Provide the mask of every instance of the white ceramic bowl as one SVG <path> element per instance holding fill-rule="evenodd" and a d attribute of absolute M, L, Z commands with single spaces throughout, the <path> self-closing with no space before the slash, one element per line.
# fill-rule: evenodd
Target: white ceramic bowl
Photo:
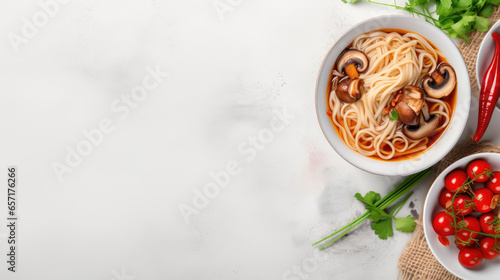
<path fill-rule="evenodd" d="M 500 170 L 500 154 L 492 153 L 480 153 L 463 158 L 453 163 L 440 174 L 433 183 L 429 190 L 424 203 L 423 216 L 423 223 L 425 236 L 430 249 L 435 257 L 441 264 L 445 268 L 457 277 L 464 279 L 498 279 L 500 274 L 500 257 L 493 260 L 483 260 L 479 266 L 473 269 L 468 269 L 461 266 L 458 261 L 458 255 L 459 251 L 454 244 L 455 239 L 454 236 L 447 236 L 450 243 L 449 247 L 443 246 L 438 240 L 438 236 L 434 231 L 432 227 L 432 220 L 435 214 L 445 210 L 438 204 L 438 199 L 440 192 L 444 186 L 444 178 L 450 172 L 455 169 L 461 169 L 465 171 L 467 164 L 476 159 L 483 159 L 489 162 L 492 166 L 492 170 Z"/>
<path fill-rule="evenodd" d="M 479 49 L 476 61 L 476 76 L 478 83 L 480 89 L 482 81 L 485 72 L 489 66 L 492 59 L 495 48 L 494 40 L 491 35 L 493 32 L 500 33 L 500 21 L 497 21 L 490 29 L 485 36 L 483 40 Z"/>
<path fill-rule="evenodd" d="M 459 139 L 465 127 L 469 113 L 471 94 L 469 77 L 465 63 L 458 49 L 451 39 L 438 28 L 424 21 L 406 16 L 393 15 L 376 17 L 362 22 L 354 26 L 342 35 L 338 41 L 334 44 L 327 54 L 320 68 L 316 85 L 316 112 L 322 131 L 331 145 L 340 156 L 353 165 L 361 169 L 374 174 L 400 176 L 412 174 L 428 168 L 440 160 L 449 152 Z M 424 153 L 409 160 L 399 161 L 381 161 L 364 156 L 348 148 L 336 132 L 327 114 L 328 107 L 326 101 L 329 76 L 338 56 L 353 40 L 359 34 L 383 28 L 401 29 L 418 33 L 424 36 L 445 54 L 447 60 L 454 68 L 457 75 L 457 104 L 449 126 L 439 141 Z"/>

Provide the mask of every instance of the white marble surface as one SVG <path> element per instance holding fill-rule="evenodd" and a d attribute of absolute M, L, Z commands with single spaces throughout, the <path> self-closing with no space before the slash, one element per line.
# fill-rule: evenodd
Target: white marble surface
<path fill-rule="evenodd" d="M 329 249 L 319 252 L 309 245 L 362 213 L 364 207 L 354 199 L 354 193 L 372 190 L 385 194 L 402 179 L 370 175 L 349 165 L 333 151 L 322 134 L 315 116 L 314 89 L 318 69 L 327 50 L 346 29 L 364 19 L 383 14 L 405 12 L 365 4 L 347 5 L 338 0 L 302 1 L 187 0 L 183 1 L 165 1 L 155 0 L 61 1 L 49 7 L 49 18 L 40 5 L 51 1 L 26 0 L 0 2 L 1 34 L 0 51 L 0 127 L 3 135 L 0 147 L 1 177 L 5 183 L 9 164 L 19 167 L 18 250 L 17 273 L 7 272 L 7 227 L 0 227 L 0 279 L 138 279 L 397 279 L 397 260 L 411 235 L 398 232 L 386 242 L 377 238 L 366 223 Z M 212 189 L 211 199 L 196 198 L 214 180 L 212 175 L 228 168 L 233 172 L 223 189 Z M 416 212 L 420 213 L 427 184 L 422 182 L 411 199 Z M 7 223 L 6 189 L 3 185 L 0 195 L 0 223 Z M 197 207 L 190 216 L 183 215 L 180 208 Z M 400 215 L 410 214 L 410 206 L 405 206 Z M 90 133 L 95 141 L 91 144 L 84 135 Z M 275 119 L 286 114 L 285 122 Z M 80 151 L 84 156 L 74 155 L 72 151 Z M 149 88 L 141 93 L 141 85 Z M 39 26 L 30 26 L 35 20 Z"/>

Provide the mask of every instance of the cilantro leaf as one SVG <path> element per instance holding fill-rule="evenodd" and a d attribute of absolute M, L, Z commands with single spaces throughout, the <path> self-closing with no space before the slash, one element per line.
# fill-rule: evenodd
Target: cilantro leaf
<path fill-rule="evenodd" d="M 408 0 L 407 5 L 407 7 L 415 8 L 416 7 L 426 7 L 430 4 L 430 0 Z"/>
<path fill-rule="evenodd" d="M 361 194 L 360 193 L 356 193 L 355 196 L 356 199 L 368 205 L 373 206 L 377 201 L 381 199 L 381 195 L 380 194 L 373 191 L 371 191 L 367 193 L 366 192 L 365 196 L 361 196 Z"/>
<path fill-rule="evenodd" d="M 458 0 L 457 7 L 456 5 L 457 9 L 466 10 L 470 7 L 472 6 L 472 0 Z M 456 9 L 455 11 L 457 11 Z"/>
<path fill-rule="evenodd" d="M 472 32 L 472 25 L 475 21 L 476 16 L 470 15 L 464 15 L 460 20 L 451 26 L 451 29 L 453 29 L 459 37 L 460 38 L 461 38 L 468 43 L 470 43 L 470 41 L 467 36 L 467 35 L 471 30 Z"/>
<path fill-rule="evenodd" d="M 405 6 L 406 6 L 407 10 L 409 8 L 414 8 L 418 6 L 418 0 L 408 0 L 408 1 Z"/>
<path fill-rule="evenodd" d="M 406 216 L 408 217 L 400 218 L 396 218 L 394 219 L 395 221 L 396 230 L 403 232 L 412 232 L 415 230 L 416 224 L 415 220 L 414 219 L 411 215 Z"/>
<path fill-rule="evenodd" d="M 465 13 L 462 17 L 462 19 L 460 21 L 464 22 L 464 24 L 470 24 L 474 22 L 476 17 L 478 17 L 474 14 L 469 13 Z"/>
<path fill-rule="evenodd" d="M 397 111 L 393 109 L 393 110 L 390 111 L 390 113 L 389 117 L 390 121 L 397 121 L 399 118 L 398 112 Z"/>
<path fill-rule="evenodd" d="M 439 1 L 443 7 L 445 9 L 450 10 L 452 6 L 452 2 L 453 4 L 452 0 L 442 0 L 440 1 Z"/>
<path fill-rule="evenodd" d="M 372 223 L 371 228 L 376 232 L 374 233 L 380 237 L 378 238 L 385 240 L 389 237 L 392 237 L 394 233 L 393 234 L 392 222 L 392 218 L 386 218 L 388 219 L 383 219 L 376 222 Z"/>
<path fill-rule="evenodd" d="M 445 30 L 450 28 L 455 22 L 452 19 L 446 18 L 442 20 L 440 20 L 440 28 Z"/>
<path fill-rule="evenodd" d="M 474 26 L 474 28 L 478 30 L 479 31 L 484 31 L 482 32 L 488 31 L 490 25 L 490 21 L 486 18 L 484 17 L 476 16 Z"/>
<path fill-rule="evenodd" d="M 442 17 L 447 17 L 453 14 L 453 12 L 451 8 L 446 8 L 446 6 L 441 3 L 443 2 L 437 2 L 436 7 L 436 14 L 439 15 L 439 19 L 442 20 Z"/>
<path fill-rule="evenodd" d="M 479 14 L 487 18 L 491 17 L 492 13 L 494 12 L 494 8 L 493 4 L 489 3 L 486 3 L 480 11 Z"/>
<path fill-rule="evenodd" d="M 431 4 L 431 0 L 416 0 L 417 4 L 417 6 L 424 7 L 426 7 L 430 5 Z"/>
<path fill-rule="evenodd" d="M 449 36 L 453 38 L 461 38 L 455 31 L 450 28 L 446 30 Z"/>
<path fill-rule="evenodd" d="M 494 5 L 500 5 L 500 0 L 487 0 L 487 3 L 490 3 Z"/>
<path fill-rule="evenodd" d="M 476 1 L 475 6 L 479 7 L 477 8 L 482 8 L 487 2 L 487 0 L 474 0 Z"/>
<path fill-rule="evenodd" d="M 370 191 L 363 196 L 362 197 L 360 193 L 356 193 L 355 196 L 357 200 L 363 202 L 365 205 L 366 210 L 371 211 L 369 216 L 368 218 L 377 223 L 380 219 L 389 217 L 391 216 L 384 211 L 375 206 L 375 203 L 381 199 L 381 195 L 380 194 L 373 191 Z"/>
<path fill-rule="evenodd" d="M 377 222 L 382 219 L 392 217 L 384 211 L 374 206 L 372 206 L 368 205 L 364 207 L 369 211 L 371 211 L 369 216 L 368 219 L 370 219 L 374 222 Z"/>
<path fill-rule="evenodd" d="M 404 218 L 396 218 L 396 216 L 406 202 L 413 193 L 412 192 L 402 201 L 397 204 L 391 211 L 390 214 L 383 213 L 388 217 L 383 217 L 373 223 L 372 224 L 372 228 L 378 236 L 382 239 L 387 239 L 388 236 L 393 236 L 393 232 L 392 221 L 394 219 L 397 230 L 404 232 L 413 232 L 416 226 L 416 223 L 413 218 L 409 215 Z"/>

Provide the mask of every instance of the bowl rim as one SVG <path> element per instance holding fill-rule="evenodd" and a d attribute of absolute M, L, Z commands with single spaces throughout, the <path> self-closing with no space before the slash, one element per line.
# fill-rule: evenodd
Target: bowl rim
<path fill-rule="evenodd" d="M 500 26 L 500 21 L 497 21 L 491 26 L 483 38 L 480 45 L 475 62 L 476 66 L 475 72 L 478 89 L 481 89 L 481 82 L 479 72 L 479 67 L 477 67 L 480 63 L 481 56 L 480 55 L 481 53 L 485 54 L 484 46 L 486 41 L 488 40 L 492 40 L 490 35 L 495 31 L 493 30 L 499 26 Z M 486 71 L 487 68 L 483 69 Z"/>
<path fill-rule="evenodd" d="M 374 171 L 361 166 L 357 165 L 349 159 L 347 155 L 354 153 L 367 159 L 373 160 L 374 162 L 389 163 L 387 161 L 372 159 L 362 155 L 346 146 L 342 139 L 340 139 L 347 151 L 344 153 L 337 150 L 327 135 L 323 127 L 319 110 L 320 103 L 318 99 L 319 91 L 318 93 L 320 78 L 321 74 L 329 55 L 342 38 L 344 38 L 348 33 L 362 25 L 375 20 L 388 18 L 392 19 L 396 18 L 400 18 L 404 20 L 414 21 L 426 25 L 435 32 L 440 33 L 442 37 L 459 55 L 457 63 L 464 69 L 467 77 L 465 80 L 465 90 L 471 93 L 470 82 L 470 78 L 465 61 L 458 48 L 451 38 L 445 34 L 442 30 L 424 20 L 405 15 L 382 15 L 369 18 L 359 22 L 349 28 L 336 39 L 326 53 L 320 66 L 316 79 L 314 95 L 315 93 L 315 105 L 316 117 L 322 132 L 327 141 L 336 153 L 347 162 L 357 168 L 364 171 L 375 175 L 394 176 L 406 176 L 427 169 L 436 163 L 452 150 L 462 135 L 467 123 L 467 117 L 463 120 L 463 124 L 458 129 L 460 130 L 456 137 L 452 138 L 454 144 L 446 146 L 442 149 L 441 156 L 437 160 L 425 164 L 413 170 L 408 170 L 404 172 L 393 173 L 395 172 Z M 465 109 L 465 115 L 468 116 L 470 111 L 471 94 L 466 94 L 464 100 L 467 105 Z M 397 161 L 392 161 L 398 163 L 415 160 L 415 157 L 407 160 Z M 417 158 L 429 152 L 434 146 L 434 144 L 430 149 L 419 155 Z M 450 121 L 450 125 L 456 116 L 455 111 Z M 450 127 L 448 126 L 446 131 L 444 133 L 448 132 Z M 422 35 L 427 40 L 427 36 Z M 378 30 L 376 29 L 372 29 L 369 31 Z M 375 164 L 369 164 L 372 166 Z"/>
<path fill-rule="evenodd" d="M 432 243 L 428 240 L 432 237 L 428 236 L 432 233 L 432 228 L 431 223 L 428 218 L 432 219 L 432 214 L 431 207 L 435 205 L 438 201 L 431 202 L 429 197 L 433 190 L 441 183 L 444 185 L 444 177 L 451 171 L 455 169 L 462 164 L 470 162 L 477 159 L 493 156 L 498 158 L 500 163 L 500 153 L 490 152 L 482 152 L 480 153 L 472 154 L 461 158 L 455 161 L 448 166 L 443 170 L 438 175 L 434 180 L 428 190 L 426 195 L 424 199 L 422 215 L 423 220 L 422 224 L 425 238 L 431 252 L 438 262 L 448 271 L 457 277 L 465 279 L 463 275 L 458 275 L 456 271 L 451 270 L 447 264 L 442 262 L 440 258 L 437 254 L 435 249 L 432 245 Z M 426 216 L 431 215 L 430 218 Z M 429 204 L 434 203 L 433 205 Z"/>

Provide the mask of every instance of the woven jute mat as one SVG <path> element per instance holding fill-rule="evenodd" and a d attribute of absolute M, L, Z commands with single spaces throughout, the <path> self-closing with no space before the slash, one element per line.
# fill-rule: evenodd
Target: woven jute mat
<path fill-rule="evenodd" d="M 424 235 L 422 215 L 420 215 L 414 234 L 401 255 L 399 259 L 398 266 L 402 280 L 418 280 L 422 279 L 443 280 L 454 280 L 459 279 L 444 269 L 434 257 L 428 246 Z M 460 146 L 455 148 L 442 160 L 438 164 L 433 167 L 433 174 L 435 178 L 449 165 L 459 159 L 472 154 L 483 152 L 495 152 L 500 153 L 500 146 L 496 146 L 490 143 L 484 143 L 478 144 L 470 140 Z M 471 82 L 471 86 L 473 89 L 478 87 L 478 83 L 475 76 L 476 67 L 475 63 L 480 45 L 486 33 L 487 32 L 475 32 L 470 35 L 471 44 L 467 44 L 463 42 L 458 46 L 461 52 L 467 65 Z M 490 20 L 494 23 L 500 19 L 500 9 L 496 9 Z"/>
<path fill-rule="evenodd" d="M 474 31 L 469 37 L 471 42 L 472 43 L 468 44 L 462 41 L 458 48 L 461 52 L 464 59 L 469 72 L 471 82 L 471 86 L 473 89 L 478 88 L 478 82 L 476 78 L 476 61 L 478 53 L 481 43 L 483 39 L 487 32 L 482 32 Z M 497 8 L 489 20 L 493 23 L 497 22 L 500 18 L 500 9 Z"/>

